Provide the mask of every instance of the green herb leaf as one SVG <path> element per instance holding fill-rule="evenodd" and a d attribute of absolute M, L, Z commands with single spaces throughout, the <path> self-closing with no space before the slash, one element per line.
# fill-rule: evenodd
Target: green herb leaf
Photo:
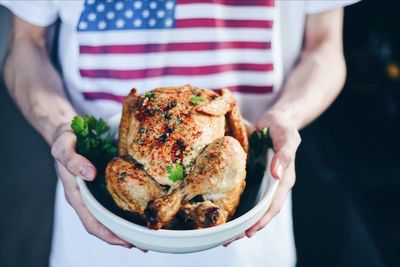
<path fill-rule="evenodd" d="M 248 177 L 252 177 L 253 181 L 261 182 L 266 167 L 267 159 L 267 153 L 268 149 L 273 147 L 271 138 L 270 137 L 268 128 L 264 128 L 259 131 L 254 131 L 249 137 L 249 156 L 247 169 L 248 171 Z"/>
<path fill-rule="evenodd" d="M 263 129 L 262 127 L 261 134 L 264 139 L 268 139 L 269 137 L 269 129 L 265 127 Z"/>
<path fill-rule="evenodd" d="M 95 129 L 97 133 L 97 134 L 101 135 L 109 130 L 109 128 L 105 121 L 101 118 L 96 122 L 98 123 L 95 123 Z"/>
<path fill-rule="evenodd" d="M 87 115 L 83 116 L 75 116 L 72 121 L 71 126 L 73 131 L 77 137 L 76 149 L 78 153 L 86 157 L 91 161 L 98 167 L 103 168 L 111 158 L 115 156 L 117 152 L 117 147 L 112 138 L 113 134 L 109 131 L 109 127 L 105 121 L 101 118 L 97 120 L 95 117 Z"/>
<path fill-rule="evenodd" d="M 150 98 L 153 96 L 153 92 L 147 92 L 143 95 L 145 96 L 143 97 Z"/>
<path fill-rule="evenodd" d="M 119 177 L 120 180 L 123 181 L 125 180 L 126 175 L 127 175 L 125 171 L 121 172 L 121 173 Z"/>
<path fill-rule="evenodd" d="M 176 119 L 176 123 L 179 124 L 184 122 L 184 118 L 180 117 L 177 116 Z"/>
<path fill-rule="evenodd" d="M 205 99 L 201 96 L 196 96 L 191 98 L 191 102 L 196 105 L 201 103 L 205 101 Z"/>
<path fill-rule="evenodd" d="M 168 178 L 172 181 L 174 182 L 180 180 L 182 180 L 184 177 L 184 172 L 183 165 L 179 163 L 176 164 L 171 166 L 167 166 L 166 169 L 167 170 L 169 174 Z"/>
<path fill-rule="evenodd" d="M 95 117 L 90 115 L 85 115 L 83 118 L 86 122 L 88 126 L 89 130 L 94 129 L 95 131 L 96 127 L 97 121 Z"/>
<path fill-rule="evenodd" d="M 77 136 L 80 136 L 84 137 L 88 135 L 89 133 L 88 125 L 86 121 L 81 117 L 79 116 L 75 116 L 72 121 L 71 126 L 72 129 Z"/>

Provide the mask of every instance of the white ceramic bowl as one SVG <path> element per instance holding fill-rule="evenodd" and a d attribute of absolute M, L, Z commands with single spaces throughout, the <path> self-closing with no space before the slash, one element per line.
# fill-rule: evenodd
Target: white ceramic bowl
<path fill-rule="evenodd" d="M 221 225 L 209 228 L 190 230 L 151 230 L 144 226 L 133 223 L 120 217 L 108 210 L 97 201 L 84 181 L 77 176 L 77 180 L 83 200 L 89 210 L 94 216 L 98 220 L 118 236 L 140 248 L 167 253 L 187 253 L 196 252 L 212 248 L 223 244 L 233 239 L 245 231 L 259 220 L 266 211 L 270 204 L 277 187 L 278 183 L 270 174 L 270 162 L 273 155 L 273 150 L 269 149 L 267 157 L 267 166 L 262 183 L 259 188 L 255 206 L 241 216 Z M 118 119 L 114 118 L 108 122 L 112 128 L 116 128 L 119 123 Z"/>

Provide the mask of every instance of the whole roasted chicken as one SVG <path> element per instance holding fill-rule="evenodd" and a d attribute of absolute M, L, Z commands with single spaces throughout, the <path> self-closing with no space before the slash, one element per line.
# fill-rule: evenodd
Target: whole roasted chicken
<path fill-rule="evenodd" d="M 134 88 L 125 99 L 119 131 L 119 156 L 110 161 L 106 169 L 106 185 L 116 204 L 122 209 L 134 212 L 146 218 L 149 228 L 159 229 L 167 226 L 177 213 L 183 214 L 199 228 L 214 226 L 224 223 L 234 214 L 245 186 L 246 166 L 246 153 L 248 149 L 247 133 L 235 101 L 229 90 L 222 89 L 219 93 L 187 85 L 182 87 L 171 87 L 159 88 L 139 96 Z"/>

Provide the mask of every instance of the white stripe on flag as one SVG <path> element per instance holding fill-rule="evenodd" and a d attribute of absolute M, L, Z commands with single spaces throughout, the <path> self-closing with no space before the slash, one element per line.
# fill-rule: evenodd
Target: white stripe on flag
<path fill-rule="evenodd" d="M 96 46 L 101 45 L 149 44 L 162 43 L 177 43 L 182 42 L 186 43 L 199 42 L 225 42 L 232 41 L 255 42 L 266 42 L 271 41 L 272 33 L 272 29 L 224 29 L 220 30 L 215 28 L 198 28 L 196 29 L 170 29 L 151 30 L 151 32 L 144 30 L 106 31 L 108 32 L 80 32 L 78 35 L 80 45 L 92 45 Z"/>
<path fill-rule="evenodd" d="M 176 19 L 180 19 L 209 18 L 226 19 L 233 20 L 273 20 L 275 15 L 275 8 L 271 7 L 262 7 L 258 6 L 254 7 L 244 6 L 226 6 L 215 4 L 192 4 L 180 5 L 178 4 L 176 8 L 175 15 Z"/>

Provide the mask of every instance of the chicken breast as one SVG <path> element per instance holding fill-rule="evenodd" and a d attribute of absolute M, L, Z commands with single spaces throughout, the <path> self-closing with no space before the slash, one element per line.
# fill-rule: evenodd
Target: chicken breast
<path fill-rule="evenodd" d="M 122 208 L 146 216 L 149 221 L 149 227 L 158 229 L 167 224 L 180 209 L 184 210 L 189 218 L 196 222 L 199 227 L 207 227 L 225 222 L 234 212 L 238 204 L 245 185 L 245 163 L 248 146 L 246 129 L 235 101 L 229 90 L 223 89 L 217 92 L 187 85 L 182 87 L 172 87 L 158 88 L 139 96 L 134 88 L 125 99 L 119 131 L 119 156 L 108 164 L 106 174 L 107 187 L 117 205 Z M 201 195 L 203 201 L 191 202 L 196 195 Z"/>

